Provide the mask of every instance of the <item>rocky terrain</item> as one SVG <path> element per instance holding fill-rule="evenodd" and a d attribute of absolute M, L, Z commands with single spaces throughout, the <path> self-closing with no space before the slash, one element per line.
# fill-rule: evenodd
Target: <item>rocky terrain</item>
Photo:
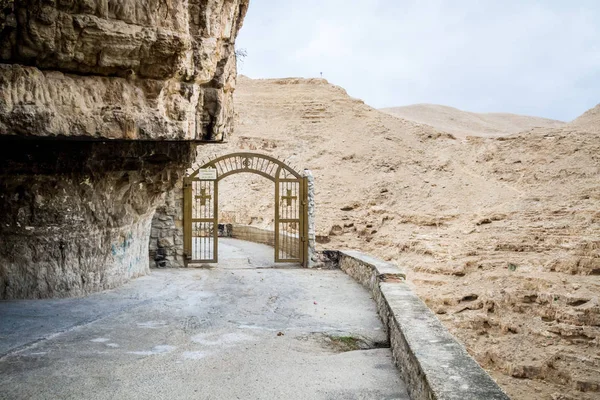
<path fill-rule="evenodd" d="M 285 158 L 292 165 L 313 170 L 316 180 L 318 240 L 321 248 L 356 248 L 406 267 L 410 283 L 444 323 L 514 399 L 596 399 L 600 397 L 600 163 L 600 133 L 598 129 L 598 106 L 571 123 L 525 117 L 513 118 L 507 123 L 495 124 L 500 115 L 485 121 L 492 128 L 478 134 L 478 126 L 464 131 L 462 122 L 453 127 L 446 116 L 441 126 L 428 119 L 429 125 L 409 120 L 410 112 L 405 112 L 404 119 L 374 109 L 348 96 L 344 90 L 319 79 L 288 79 L 256 80 L 240 77 L 236 94 L 236 134 L 227 145 L 201 149 L 201 158 L 243 149 Z M 220 187 L 221 209 L 229 220 L 267 227 L 272 224 L 271 184 L 260 177 L 239 175 L 223 181 Z"/>
<path fill-rule="evenodd" d="M 0 153 L 3 163 L 0 177 L 0 299 L 76 296 L 117 286 L 129 279 L 149 272 L 148 258 L 152 219 L 165 192 L 172 189 L 195 159 L 196 143 L 220 141 L 231 131 L 233 119 L 233 90 L 237 73 L 234 44 L 248 6 L 248 0 L 107 0 L 70 1 L 6 0 L 0 2 Z"/>

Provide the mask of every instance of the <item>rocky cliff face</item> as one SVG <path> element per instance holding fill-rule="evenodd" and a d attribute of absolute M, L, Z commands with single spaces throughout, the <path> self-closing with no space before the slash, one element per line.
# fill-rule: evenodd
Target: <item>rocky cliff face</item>
<path fill-rule="evenodd" d="M 0 134 L 34 136 L 77 136 L 102 138 L 187 140 L 194 139 L 219 140 L 230 131 L 232 114 L 232 91 L 235 79 L 234 41 L 248 5 L 248 0 L 68 0 L 64 1 L 28 0 L 9 1 L 0 16 L 0 62 L 5 64 L 0 70 Z"/>
<path fill-rule="evenodd" d="M 222 140 L 232 129 L 232 98 L 236 75 L 234 43 L 248 5 L 248 0 L 2 0 L 0 4 L 0 151 L 4 161 L 0 176 L 0 298 L 46 297 L 78 295 L 114 286 L 148 271 L 148 242 L 152 217 L 164 192 L 172 188 L 193 160 L 197 143 Z"/>

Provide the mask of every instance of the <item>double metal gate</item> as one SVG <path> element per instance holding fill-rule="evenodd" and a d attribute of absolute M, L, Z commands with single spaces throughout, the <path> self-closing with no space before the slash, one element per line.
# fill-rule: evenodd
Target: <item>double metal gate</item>
<path fill-rule="evenodd" d="M 274 240 L 275 262 L 299 263 L 306 266 L 308 259 L 308 220 L 307 179 L 282 162 L 269 156 L 251 153 L 236 153 L 220 157 L 208 162 L 184 179 L 184 253 L 189 263 L 218 263 L 218 217 L 218 185 L 220 181 L 230 175 L 238 173 L 252 173 L 260 175 L 274 182 Z"/>

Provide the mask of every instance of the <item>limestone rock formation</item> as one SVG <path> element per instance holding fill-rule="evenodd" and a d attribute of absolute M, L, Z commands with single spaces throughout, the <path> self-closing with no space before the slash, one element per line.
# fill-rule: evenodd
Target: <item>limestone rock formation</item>
<path fill-rule="evenodd" d="M 102 138 L 143 139 L 199 139 L 220 140 L 231 128 L 232 91 L 235 79 L 234 41 L 248 5 L 248 0 L 174 0 L 166 2 L 155 0 L 63 1 L 21 0 L 8 3 L 0 17 L 0 62 L 5 64 L 0 70 L 0 135 L 50 136 L 78 136 Z"/>
<path fill-rule="evenodd" d="M 0 178 L 0 298 L 46 297 L 79 295 L 117 285 L 148 270 L 148 244 L 152 216 L 164 193 L 173 187 L 194 158 L 196 143 L 220 141 L 231 132 L 233 119 L 232 99 L 236 75 L 234 43 L 248 6 L 248 0 L 60 0 L 1 0 L 0 5 L 0 142 L 3 165 Z"/>

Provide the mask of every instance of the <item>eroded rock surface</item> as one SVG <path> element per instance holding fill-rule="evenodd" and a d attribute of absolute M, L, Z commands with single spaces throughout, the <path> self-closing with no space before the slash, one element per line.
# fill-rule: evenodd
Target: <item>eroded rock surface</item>
<path fill-rule="evenodd" d="M 7 3 L 0 15 L 0 62 L 6 64 L 0 70 L 0 135 L 67 136 L 137 139 L 221 139 L 231 128 L 232 91 L 235 80 L 235 62 L 234 41 L 248 5 L 248 0 L 174 0 L 165 2 L 156 0 L 62 1 L 22 0 Z"/>
<path fill-rule="evenodd" d="M 232 98 L 236 74 L 234 43 L 248 5 L 248 0 L 85 0 L 1 0 L 0 6 L 0 151 L 3 161 L 0 180 L 0 298 L 27 298 L 72 296 L 112 287 L 148 271 L 148 247 L 152 217 L 165 192 L 173 188 L 195 158 L 195 145 L 201 142 L 222 140 L 232 131 Z"/>

